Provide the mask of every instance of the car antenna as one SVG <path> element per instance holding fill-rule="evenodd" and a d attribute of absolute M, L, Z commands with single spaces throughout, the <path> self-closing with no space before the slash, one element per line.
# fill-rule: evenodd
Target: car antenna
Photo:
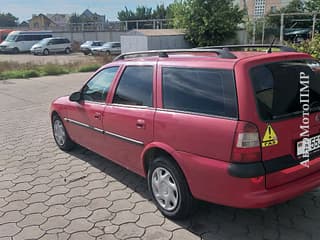
<path fill-rule="evenodd" d="M 272 43 L 270 45 L 269 50 L 268 48 L 267 53 L 272 53 L 272 48 L 276 39 L 274 36 Z"/>

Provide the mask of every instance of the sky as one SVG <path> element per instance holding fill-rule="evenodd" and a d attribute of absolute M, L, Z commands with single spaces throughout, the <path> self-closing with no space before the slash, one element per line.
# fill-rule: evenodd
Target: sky
<path fill-rule="evenodd" d="M 31 19 L 32 14 L 49 13 L 75 13 L 81 14 L 84 10 L 88 8 L 91 12 L 96 12 L 101 15 L 105 15 L 108 20 L 117 20 L 117 12 L 122 10 L 126 7 L 133 10 L 139 5 L 148 6 L 153 8 L 158 4 L 163 4 L 167 5 L 173 2 L 175 0 L 0 0 L 0 12 L 5 13 L 10 12 L 15 16 L 19 18 L 19 22 L 26 20 Z"/>

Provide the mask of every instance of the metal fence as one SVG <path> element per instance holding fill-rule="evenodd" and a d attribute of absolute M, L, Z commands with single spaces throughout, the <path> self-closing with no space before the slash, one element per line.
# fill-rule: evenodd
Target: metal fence
<path fill-rule="evenodd" d="M 21 30 L 49 30 L 57 32 L 95 32 L 118 31 L 128 31 L 134 29 L 163 29 L 172 28 L 172 19 L 149 19 L 147 20 L 141 20 L 119 21 L 95 22 L 73 23 L 67 23 L 63 25 L 51 26 L 53 25 L 46 25 L 40 26 L 42 25 L 32 26 L 20 26 L 12 28 L 13 27 L 6 27 L 10 29 Z"/>
<path fill-rule="evenodd" d="M 246 28 L 248 36 L 248 41 L 253 44 L 258 43 L 271 43 L 275 38 L 278 43 L 282 44 L 286 41 L 295 42 L 299 42 L 303 40 L 310 39 L 314 38 L 315 34 L 319 32 L 320 28 L 320 18 L 318 19 L 320 13 L 314 12 L 307 12 L 305 13 L 290 13 L 272 14 L 259 18 L 255 18 L 251 17 L 246 23 Z"/>

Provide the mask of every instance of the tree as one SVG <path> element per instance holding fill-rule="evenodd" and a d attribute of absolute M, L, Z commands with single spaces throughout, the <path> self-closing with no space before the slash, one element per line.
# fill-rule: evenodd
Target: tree
<path fill-rule="evenodd" d="M 13 27 L 17 26 L 18 22 L 18 18 L 14 16 L 10 13 L 0 13 L 0 27 Z"/>
<path fill-rule="evenodd" d="M 126 6 L 125 9 L 119 12 L 118 13 L 118 19 L 121 21 L 130 21 L 143 20 L 147 20 L 152 19 L 153 16 L 152 9 L 144 6 L 138 6 L 135 11 L 129 10 L 128 10 Z M 130 30 L 136 28 L 136 26 L 137 22 L 128 22 L 127 24 L 128 30 Z M 141 28 L 145 28 L 147 24 L 144 22 L 140 23 L 139 23 L 138 27 Z"/>
<path fill-rule="evenodd" d="M 175 0 L 174 2 L 167 7 L 167 19 L 172 19 L 173 21 L 173 26 L 177 28 L 180 28 L 186 24 L 185 21 L 184 15 L 186 10 L 184 0 Z"/>
<path fill-rule="evenodd" d="M 309 0 L 305 2 L 305 7 L 307 11 L 311 12 L 316 11 L 316 12 L 320 12 L 320 0 Z"/>
<path fill-rule="evenodd" d="M 118 19 L 121 21 L 140 20 L 145 20 L 152 19 L 152 8 L 150 8 L 143 6 L 138 6 L 135 11 L 129 10 L 128 10 L 126 6 L 125 9 L 119 12 L 118 13 Z"/>
<path fill-rule="evenodd" d="M 165 4 L 160 4 L 162 5 L 157 5 L 155 11 L 154 9 L 152 15 L 154 19 L 166 19 L 167 17 L 168 8 L 163 5 Z"/>
<path fill-rule="evenodd" d="M 195 46 L 204 46 L 221 44 L 226 40 L 234 37 L 239 23 L 243 22 L 244 11 L 241 11 L 238 6 L 233 5 L 233 1 L 231 0 L 176 0 L 170 8 L 174 18 L 174 26 L 177 28 L 182 28 L 186 30 L 186 38 Z"/>

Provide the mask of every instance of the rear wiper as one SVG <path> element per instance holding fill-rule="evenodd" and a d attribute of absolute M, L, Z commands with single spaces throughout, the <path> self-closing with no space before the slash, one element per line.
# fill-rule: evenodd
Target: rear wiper
<path fill-rule="evenodd" d="M 277 115 L 276 115 L 272 117 L 274 121 L 275 120 L 279 120 L 278 119 L 290 117 L 295 116 L 302 113 L 302 111 L 297 111 L 295 112 L 285 114 Z"/>
<path fill-rule="evenodd" d="M 320 111 L 320 106 L 316 106 L 310 109 L 311 114 L 312 113 L 315 112 Z"/>

